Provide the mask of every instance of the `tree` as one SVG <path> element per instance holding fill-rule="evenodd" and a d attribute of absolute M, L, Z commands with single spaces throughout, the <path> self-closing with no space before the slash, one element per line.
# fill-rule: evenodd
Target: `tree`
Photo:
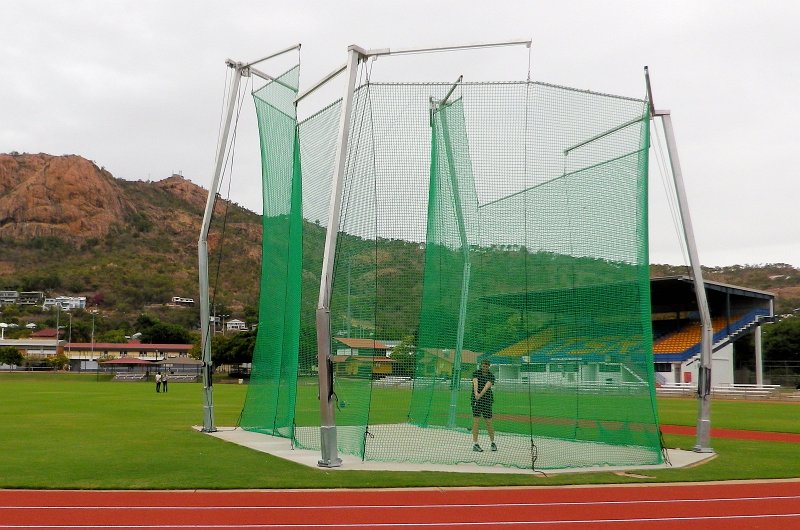
<path fill-rule="evenodd" d="M 416 348 L 414 344 L 414 337 L 408 334 L 392 350 L 391 357 L 393 364 L 392 370 L 394 375 L 406 377 L 413 377 L 415 372 L 416 362 Z"/>
<path fill-rule="evenodd" d="M 0 364 L 4 364 L 9 365 L 18 366 L 22 364 L 24 358 L 20 350 L 16 348 L 12 347 L 4 347 L 0 349 Z"/>
<path fill-rule="evenodd" d="M 771 361 L 796 361 L 800 360 L 800 317 L 793 316 L 784 319 L 772 325 L 765 327 L 763 339 L 764 353 L 765 359 Z"/>
<path fill-rule="evenodd" d="M 159 322 L 141 331 L 142 335 L 141 339 L 143 343 L 162 344 L 187 344 L 192 342 L 192 338 L 189 332 L 184 328 L 177 325 Z"/>
<path fill-rule="evenodd" d="M 59 353 L 51 357 L 47 358 L 47 363 L 55 369 L 63 369 L 69 365 L 69 360 L 67 356 L 63 353 Z"/>
<path fill-rule="evenodd" d="M 96 342 L 117 343 L 126 343 L 127 341 L 126 334 L 125 330 L 115 329 L 116 330 L 111 330 L 98 334 L 96 332 L 95 336 Z"/>

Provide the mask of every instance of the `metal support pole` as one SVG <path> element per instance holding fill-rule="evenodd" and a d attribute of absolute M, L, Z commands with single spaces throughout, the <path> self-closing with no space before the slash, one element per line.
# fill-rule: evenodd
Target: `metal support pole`
<path fill-rule="evenodd" d="M 211 337 L 209 328 L 210 320 L 208 268 L 208 234 L 217 193 L 219 187 L 233 114 L 236 104 L 242 72 L 242 64 L 228 62 L 229 66 L 235 70 L 230 91 L 226 119 L 217 154 L 213 179 L 210 187 L 198 242 L 199 286 L 201 337 L 201 344 L 203 367 L 203 389 L 204 397 L 203 432 L 215 432 L 212 384 Z"/>
<path fill-rule="evenodd" d="M 340 467 L 342 460 L 338 457 L 337 438 L 333 397 L 333 369 L 331 355 L 330 303 L 337 237 L 339 226 L 350 129 L 350 125 L 358 62 L 362 55 L 357 47 L 351 45 L 348 49 L 349 56 L 346 67 L 347 79 L 345 93 L 342 101 L 339 128 L 339 140 L 335 158 L 335 166 L 331 192 L 329 214 L 323 258 L 320 291 L 316 315 L 318 351 L 318 368 L 319 382 L 321 459 L 317 462 L 320 467 Z"/>
<path fill-rule="evenodd" d="M 756 326 L 754 341 L 755 343 L 755 356 L 756 386 L 763 387 L 763 365 L 762 342 L 762 326 L 759 320 Z"/>
<path fill-rule="evenodd" d="M 456 421 L 456 414 L 461 382 L 461 373 L 463 353 L 463 341 L 465 330 L 467 306 L 471 269 L 469 250 L 469 242 L 467 236 L 459 185 L 456 172 L 454 155 L 446 117 L 446 101 L 462 78 L 460 76 L 445 98 L 435 106 L 433 113 L 438 112 L 442 125 L 442 139 L 444 143 L 448 175 L 452 191 L 463 261 L 461 293 L 460 294 L 459 316 L 455 349 L 451 379 L 451 392 L 448 413 L 448 427 L 455 427 Z"/>
<path fill-rule="evenodd" d="M 675 187 L 685 240 L 689 256 L 698 309 L 701 321 L 701 344 L 700 365 L 698 371 L 698 414 L 695 451 L 703 453 L 713 452 L 710 443 L 711 419 L 710 421 L 712 353 L 713 330 L 697 248 L 694 236 L 678 153 L 669 111 L 655 111 L 654 116 L 660 117 L 664 131 Z"/>

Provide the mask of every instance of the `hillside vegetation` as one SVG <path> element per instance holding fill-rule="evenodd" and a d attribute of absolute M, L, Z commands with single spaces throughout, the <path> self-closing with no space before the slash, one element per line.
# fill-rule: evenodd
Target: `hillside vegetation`
<path fill-rule="evenodd" d="M 120 180 L 83 157 L 18 154 L 0 155 L 0 289 L 45 291 L 49 295 L 82 295 L 105 319 L 132 322 L 142 313 L 152 313 L 165 320 L 190 327 L 198 325 L 198 308 L 176 309 L 164 307 L 173 295 L 198 299 L 197 242 L 207 191 L 176 174 L 158 182 Z M 209 239 L 211 281 L 216 312 L 252 321 L 256 318 L 261 264 L 261 217 L 237 205 L 219 199 Z M 374 275 L 357 272 L 377 260 L 387 265 L 382 283 L 415 286 L 408 289 L 386 290 L 382 306 L 387 320 L 377 326 L 402 338 L 417 322 L 403 321 L 403 306 L 420 306 L 422 252 L 418 244 L 396 241 L 381 244 L 380 255 L 375 255 L 368 243 L 351 242 L 352 292 L 370 292 L 365 283 L 375 281 Z M 800 270 L 784 263 L 705 268 L 708 279 L 777 293 L 776 312 L 787 313 L 800 306 Z M 310 293 L 318 290 L 324 230 L 316 224 L 305 224 L 303 290 Z M 652 276 L 687 274 L 686 268 L 669 265 L 652 265 Z M 316 296 L 303 296 L 304 312 L 313 312 Z M 494 279 L 503 279 L 503 260 L 493 263 Z M 346 286 L 340 283 L 334 296 L 340 296 Z M 333 315 L 333 322 L 341 321 L 345 315 Z M 560 268 L 553 262 L 554 274 Z"/>

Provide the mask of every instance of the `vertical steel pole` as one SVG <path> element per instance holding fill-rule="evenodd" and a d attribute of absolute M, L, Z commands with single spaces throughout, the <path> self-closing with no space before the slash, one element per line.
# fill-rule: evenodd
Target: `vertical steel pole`
<path fill-rule="evenodd" d="M 763 386 L 763 363 L 762 340 L 762 325 L 759 321 L 756 325 L 755 335 L 754 339 L 755 345 L 755 357 L 756 385 L 760 387 Z"/>
<path fill-rule="evenodd" d="M 442 135 L 448 168 L 448 172 L 456 215 L 463 260 L 462 281 L 460 296 L 459 316 L 455 349 L 451 379 L 451 392 L 448 413 L 448 427 L 455 427 L 457 406 L 461 387 L 461 373 L 463 358 L 463 341 L 465 330 L 466 317 L 471 268 L 469 249 L 469 242 L 467 237 L 459 185 L 456 172 L 452 143 L 450 137 L 446 114 L 446 101 L 462 78 L 460 77 L 442 102 L 439 102 L 438 108 L 434 108 L 432 112 L 438 112 L 442 125 Z"/>
<path fill-rule="evenodd" d="M 340 219 L 343 187 L 346 167 L 351 117 L 358 62 L 363 53 L 357 46 L 351 46 L 347 49 L 349 54 L 346 67 L 347 79 L 345 93 L 342 101 L 339 128 L 339 140 L 335 157 L 335 163 L 321 275 L 320 291 L 316 313 L 318 357 L 321 459 L 317 462 L 320 467 L 340 467 L 342 460 L 338 457 L 337 436 L 333 398 L 333 369 L 331 355 L 330 303 L 335 255 Z"/>
<path fill-rule="evenodd" d="M 208 266 L 208 234 L 224 162 L 231 122 L 237 99 L 242 72 L 241 64 L 228 62 L 229 67 L 234 68 L 234 74 L 230 91 L 226 119 L 217 154 L 214 175 L 210 186 L 198 243 L 199 287 L 201 335 L 201 344 L 203 367 L 203 389 L 204 397 L 203 432 L 215 432 L 212 383 L 211 336 L 209 329 L 210 320 Z"/>
<path fill-rule="evenodd" d="M 701 345 L 700 364 L 698 378 L 698 414 L 695 451 L 700 453 L 713 452 L 710 442 L 711 419 L 710 421 L 712 352 L 713 329 L 706 296 L 703 277 L 692 226 L 676 144 L 669 111 L 656 111 L 654 115 L 661 118 L 666 140 L 667 148 L 672 170 L 684 235 L 689 256 L 698 309 L 701 321 Z"/>

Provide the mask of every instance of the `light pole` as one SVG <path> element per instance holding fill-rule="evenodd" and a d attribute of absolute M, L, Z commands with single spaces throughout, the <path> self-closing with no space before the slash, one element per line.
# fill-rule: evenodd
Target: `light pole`
<path fill-rule="evenodd" d="M 69 320 L 68 341 L 68 352 L 71 359 L 71 341 L 72 321 L 72 314 L 70 311 L 69 316 Z"/>
<path fill-rule="evenodd" d="M 90 360 L 93 361 L 94 359 L 94 346 L 95 320 L 95 316 L 97 312 L 97 309 L 93 309 L 91 313 L 92 313 L 92 317 L 91 340 L 91 347 Z"/>

